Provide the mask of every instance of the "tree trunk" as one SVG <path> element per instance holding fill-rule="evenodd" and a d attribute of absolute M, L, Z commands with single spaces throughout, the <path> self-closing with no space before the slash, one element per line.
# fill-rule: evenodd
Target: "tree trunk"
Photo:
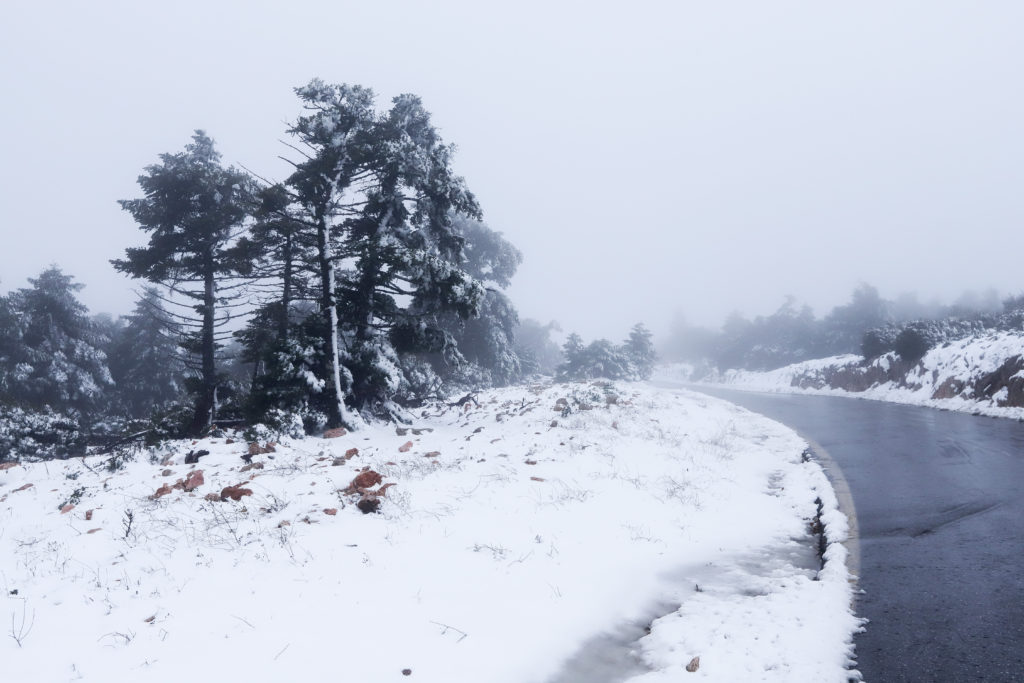
<path fill-rule="evenodd" d="M 212 249 L 210 249 L 204 260 L 204 291 L 202 329 L 200 343 L 201 363 L 201 386 L 196 401 L 195 412 L 191 428 L 192 436 L 203 435 L 211 426 L 215 416 L 217 380 L 215 362 L 215 340 L 214 331 L 216 303 L 216 288 Z"/>
<path fill-rule="evenodd" d="M 330 251 L 328 228 L 325 214 L 317 213 L 317 236 L 318 258 L 322 293 L 321 298 L 321 310 L 324 321 L 322 331 L 323 359 L 321 376 L 326 382 L 328 421 L 328 427 L 353 427 L 348 422 L 344 403 L 345 395 L 341 388 L 338 331 L 338 316 L 335 289 L 335 271 Z"/>
<path fill-rule="evenodd" d="M 280 315 L 278 323 L 278 345 L 282 346 L 288 341 L 289 321 L 289 311 L 292 295 L 293 263 L 292 245 L 293 235 L 290 228 L 285 237 L 285 241 L 282 252 L 282 256 L 284 268 L 283 279 L 283 289 Z"/>

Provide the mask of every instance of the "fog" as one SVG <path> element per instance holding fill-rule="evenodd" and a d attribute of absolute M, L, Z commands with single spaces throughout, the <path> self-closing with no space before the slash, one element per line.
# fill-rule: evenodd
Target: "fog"
<path fill-rule="evenodd" d="M 87 285 L 80 298 L 95 312 L 127 313 L 136 287 L 107 263 L 146 239 L 115 200 L 139 196 L 136 177 L 162 153 L 180 151 L 196 127 L 215 137 L 225 160 L 278 180 L 288 173 L 281 138 L 301 109 L 291 89 L 315 77 L 373 87 L 382 106 L 402 91 L 420 94 L 446 139 L 459 145 L 455 166 L 481 201 L 487 223 L 523 250 L 525 260 L 509 292 L 524 317 L 554 320 L 586 337 L 621 337 L 636 320 L 662 333 L 677 314 L 700 325 L 717 325 L 730 312 L 770 314 L 790 295 L 822 312 L 845 301 L 860 282 L 872 283 L 888 298 L 913 289 L 923 299 L 953 300 L 964 290 L 1020 293 L 1024 172 L 1024 100 L 1019 87 L 1024 7 L 1018 3 L 872 2 L 843 5 L 797 2 L 648 3 L 520 2 L 500 9 L 473 2 L 185 2 L 175 4 L 39 2 L 6 5 L 0 34 L 2 150 L 0 154 L 0 290 L 15 289 L 53 262 Z"/>

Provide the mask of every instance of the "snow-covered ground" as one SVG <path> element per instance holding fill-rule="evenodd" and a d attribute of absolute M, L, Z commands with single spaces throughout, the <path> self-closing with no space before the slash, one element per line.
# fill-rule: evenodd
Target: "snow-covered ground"
<path fill-rule="evenodd" d="M 656 369 L 656 380 L 710 384 L 749 391 L 851 396 L 861 398 L 932 407 L 1014 419 L 1024 419 L 1024 408 L 1019 405 L 1024 384 L 1024 335 L 1020 332 L 994 332 L 987 334 L 951 342 L 930 350 L 917 365 L 901 368 L 895 354 L 889 353 L 865 365 L 859 355 L 846 355 L 808 361 L 765 372 L 738 370 L 703 373 L 697 381 L 693 366 L 683 363 L 663 365 Z"/>
<path fill-rule="evenodd" d="M 726 403 L 684 391 L 659 391 L 637 384 L 518 387 L 484 393 L 465 407 L 442 405 L 424 411 L 404 435 L 393 425 L 376 425 L 335 438 L 284 439 L 243 471 L 248 446 L 239 436 L 170 443 L 110 472 L 103 457 L 12 466 L 0 471 L 0 658 L 3 681 L 392 681 L 471 682 L 589 681 L 845 681 L 858 619 L 850 611 L 852 591 L 845 563 L 846 520 L 819 465 L 801 458 L 805 444 L 789 429 Z M 823 570 L 810 547 L 809 524 L 821 499 L 827 546 Z M 363 515 L 356 503 L 378 500 L 379 512 Z M 196 465 L 183 464 L 188 452 L 209 450 Z M 243 490 L 237 502 L 222 494 L 236 484 Z"/>

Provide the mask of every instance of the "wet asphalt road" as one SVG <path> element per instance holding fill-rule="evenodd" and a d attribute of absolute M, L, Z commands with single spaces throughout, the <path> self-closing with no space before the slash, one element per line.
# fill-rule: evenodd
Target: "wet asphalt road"
<path fill-rule="evenodd" d="M 852 493 L 860 528 L 861 565 L 857 614 L 871 620 L 856 641 L 859 668 L 868 683 L 899 681 L 1024 681 L 1024 423 L 872 401 L 843 398 L 760 394 L 699 388 L 701 392 L 717 396 L 784 423 L 824 448 L 840 466 Z"/>

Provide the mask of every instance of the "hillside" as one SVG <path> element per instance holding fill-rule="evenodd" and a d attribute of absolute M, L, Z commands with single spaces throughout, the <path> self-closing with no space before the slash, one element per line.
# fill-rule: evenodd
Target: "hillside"
<path fill-rule="evenodd" d="M 413 426 L 376 425 L 334 438 L 267 438 L 251 444 L 233 433 L 197 441 L 177 441 L 121 461 L 101 458 L 6 465 L 0 473 L 0 616 L 10 629 L 0 643 L 5 681 L 317 680 L 524 681 L 674 681 L 687 665 L 698 666 L 703 680 L 845 681 L 857 619 L 849 612 L 852 593 L 845 564 L 846 520 L 820 467 L 802 456 L 805 445 L 791 430 L 726 403 L 691 393 L 658 391 L 634 384 L 574 384 L 491 390 L 462 405 L 437 404 L 423 411 Z M 812 551 L 811 522 L 819 508 L 826 538 L 823 567 Z M 609 655 L 607 665 L 592 656 L 594 641 Z"/>
<path fill-rule="evenodd" d="M 994 416 L 1024 419 L 1024 331 L 988 331 L 964 339 L 950 341 L 930 350 L 916 363 L 907 362 L 891 351 L 869 362 L 857 355 L 846 355 L 803 362 L 766 372 L 732 370 L 708 373 L 697 381 L 754 391 L 810 393 L 853 396 L 870 399 L 927 406 Z M 659 378 L 685 381 L 695 381 L 692 367 L 684 364 L 661 367 Z"/>

